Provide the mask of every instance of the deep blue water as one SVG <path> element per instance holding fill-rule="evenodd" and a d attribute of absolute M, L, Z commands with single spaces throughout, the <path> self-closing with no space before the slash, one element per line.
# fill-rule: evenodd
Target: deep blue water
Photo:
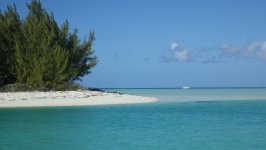
<path fill-rule="evenodd" d="M 198 149 L 208 149 L 223 150 L 225 149 L 240 150 L 250 149 L 255 150 L 266 150 L 266 97 L 263 101 L 263 91 L 256 91 L 253 96 L 260 99 L 256 100 L 218 101 L 213 102 L 208 100 L 204 101 L 184 102 L 175 102 L 174 93 L 162 94 L 160 103 L 124 105 L 100 106 L 74 107 L 16 108 L 0 109 L 0 150 L 24 149 L 31 150 L 38 149 L 53 150 L 51 149 L 78 150 L 99 150 L 103 149 L 122 150 L 130 150 L 141 149 L 145 150 Z M 193 91 L 186 91 L 187 92 L 202 99 L 208 97 L 206 91 L 202 93 Z M 231 96 L 233 100 L 237 94 L 241 97 L 240 93 L 230 91 L 233 95 L 217 95 L 227 99 Z M 164 101 L 163 98 L 167 98 L 167 95 L 174 99 Z M 215 91 L 207 91 L 211 97 Z M 222 90 L 220 94 L 226 94 Z M 159 95 L 157 90 L 155 95 Z M 186 93 L 182 96 L 186 98 Z M 252 91 L 249 96 L 252 97 Z"/>

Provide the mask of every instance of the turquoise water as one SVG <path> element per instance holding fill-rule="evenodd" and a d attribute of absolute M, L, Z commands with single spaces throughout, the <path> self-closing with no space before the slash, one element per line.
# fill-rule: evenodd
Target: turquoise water
<path fill-rule="evenodd" d="M 204 150 L 209 149 L 222 150 L 226 149 L 239 150 L 251 149 L 253 150 L 266 149 L 266 89 L 216 89 L 213 91 L 210 89 L 202 89 L 198 91 L 190 89 L 177 92 L 186 98 L 190 95 L 194 99 L 197 97 L 203 101 L 183 102 L 175 102 L 174 99 L 180 97 L 173 89 L 163 90 L 142 89 L 138 90 L 134 89 L 130 90 L 126 91 L 135 94 L 156 96 L 160 98 L 160 103 L 125 105 L 101 106 L 75 107 L 25 108 L 16 108 L 0 109 L 0 150 L 24 149 L 31 150 L 38 149 L 53 150 L 51 149 L 78 150 L 103 150 L 107 149 L 118 150 L 130 150 L 141 149 L 145 150 L 200 149 Z M 237 97 L 237 101 L 222 101 L 222 97 L 227 100 L 231 97 L 233 100 Z M 219 101 L 209 101 L 210 97 L 219 99 Z M 256 100 L 250 101 L 253 95 Z M 239 100 L 242 96 L 244 100 Z"/>
<path fill-rule="evenodd" d="M 184 101 L 182 102 L 191 101 L 211 101 L 238 100 L 266 100 L 266 88 L 218 88 L 216 89 L 106 89 L 106 90 L 111 92 L 116 91 L 124 93 L 136 95 L 147 96 L 155 97 L 159 99 L 159 102 L 171 102 Z"/>

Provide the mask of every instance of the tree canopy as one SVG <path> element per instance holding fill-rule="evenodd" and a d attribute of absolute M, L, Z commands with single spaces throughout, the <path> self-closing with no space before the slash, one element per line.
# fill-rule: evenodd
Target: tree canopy
<path fill-rule="evenodd" d="M 39 0 L 32 0 L 30 4 L 26 4 L 29 11 L 25 19 L 21 20 L 15 6 L 8 6 L 4 12 L 0 12 L 0 86 L 8 84 L 25 84 L 36 89 L 63 90 L 76 81 L 81 79 L 84 75 L 91 73 L 91 69 L 97 64 L 97 59 L 93 54 L 92 45 L 94 40 L 95 40 L 93 31 L 90 32 L 88 38 L 82 41 L 78 37 L 76 28 L 73 33 L 69 32 L 69 24 L 67 20 L 60 27 L 55 20 L 53 14 L 49 14 L 42 6 Z"/>

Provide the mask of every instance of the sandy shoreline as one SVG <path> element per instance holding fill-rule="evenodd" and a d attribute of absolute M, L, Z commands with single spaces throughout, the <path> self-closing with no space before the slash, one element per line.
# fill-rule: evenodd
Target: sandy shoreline
<path fill-rule="evenodd" d="M 36 91 L 32 92 L 14 92 L 0 93 L 0 108 L 3 107 L 34 107 L 57 106 L 80 106 L 99 105 L 103 105 L 124 104 L 147 103 L 155 102 L 157 98 L 130 95 L 114 93 L 110 93 L 95 91 L 57 91 L 43 92 Z"/>

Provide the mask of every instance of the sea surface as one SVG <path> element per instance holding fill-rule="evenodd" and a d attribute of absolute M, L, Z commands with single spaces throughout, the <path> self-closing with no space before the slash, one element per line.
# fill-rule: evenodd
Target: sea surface
<path fill-rule="evenodd" d="M 145 96 L 153 96 L 158 98 L 158 102 L 147 104 L 138 104 L 122 105 L 100 106 L 62 107 L 22 108 L 0 108 L 0 150 L 69 150 L 180 150 L 261 150 L 266 150 L 266 88 L 232 88 L 230 89 L 108 89 L 106 90 Z"/>

